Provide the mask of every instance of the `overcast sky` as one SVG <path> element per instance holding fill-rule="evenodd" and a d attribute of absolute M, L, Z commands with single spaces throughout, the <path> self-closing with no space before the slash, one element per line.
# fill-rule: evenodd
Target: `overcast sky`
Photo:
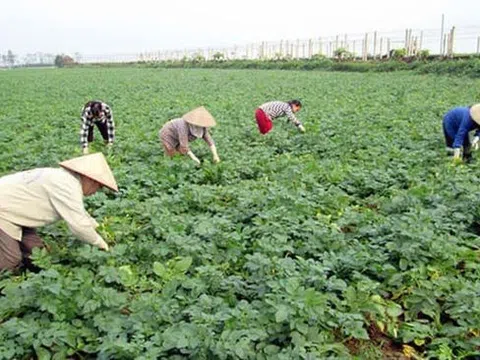
<path fill-rule="evenodd" d="M 68 53 L 101 54 L 134 52 L 243 44 L 265 40 L 306 38 L 333 35 L 340 33 L 355 33 L 377 30 L 381 31 L 400 30 L 407 28 L 420 29 L 440 28 L 441 14 L 445 13 L 447 26 L 480 26 L 480 0 L 437 0 L 433 1 L 413 0 L 342 0 L 336 1 L 290 0 L 239 0 L 235 1 L 221 0 L 137 0 L 133 1 L 105 0 L 2 0 L 0 7 L 0 53 L 5 53 L 9 49 L 21 54 L 38 51 L 56 53 Z"/>

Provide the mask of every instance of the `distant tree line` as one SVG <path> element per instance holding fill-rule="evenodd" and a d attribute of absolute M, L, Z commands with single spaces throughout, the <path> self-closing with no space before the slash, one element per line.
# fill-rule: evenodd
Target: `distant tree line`
<path fill-rule="evenodd" d="M 0 54 L 0 58 L 2 66 L 7 67 L 13 67 L 15 64 L 17 56 L 10 50 L 9 51 L 8 49 L 7 54 Z"/>
<path fill-rule="evenodd" d="M 82 54 L 76 52 L 74 58 L 68 55 L 62 54 L 56 55 L 54 54 L 41 52 L 29 53 L 23 56 L 15 55 L 12 50 L 8 50 L 7 53 L 3 54 L 0 53 L 0 67 L 10 67 L 8 68 L 27 66 L 53 66 L 62 67 L 75 64 L 80 62 L 82 58 Z"/>

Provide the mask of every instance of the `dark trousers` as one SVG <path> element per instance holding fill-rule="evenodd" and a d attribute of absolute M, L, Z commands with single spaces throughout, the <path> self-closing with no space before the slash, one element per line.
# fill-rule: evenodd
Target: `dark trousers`
<path fill-rule="evenodd" d="M 0 270 L 8 270 L 13 271 L 18 270 L 24 266 L 29 269 L 34 268 L 30 258 L 34 248 L 42 248 L 46 246 L 43 241 L 36 233 L 35 229 L 27 228 L 23 228 L 22 242 L 13 238 L 0 229 Z"/>
<path fill-rule="evenodd" d="M 106 121 L 104 122 L 95 122 L 95 124 L 100 132 L 103 138 L 107 143 L 108 141 L 108 126 Z M 88 135 L 87 139 L 89 143 L 93 142 L 94 138 L 94 128 L 95 127 L 91 126 L 88 131 Z"/>

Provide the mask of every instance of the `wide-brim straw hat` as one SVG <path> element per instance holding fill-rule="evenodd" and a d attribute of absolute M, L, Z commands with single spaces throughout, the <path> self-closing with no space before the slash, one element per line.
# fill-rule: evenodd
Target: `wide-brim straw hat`
<path fill-rule="evenodd" d="M 189 112 L 182 116 L 185 121 L 190 124 L 202 127 L 212 127 L 216 125 L 216 122 L 214 118 L 208 111 L 205 107 L 201 106 Z"/>
<path fill-rule="evenodd" d="M 474 104 L 470 109 L 470 113 L 472 120 L 476 122 L 476 123 L 480 125 L 480 104 Z"/>
<path fill-rule="evenodd" d="M 60 162 L 59 165 L 68 170 L 85 176 L 99 183 L 103 186 L 107 187 L 117 192 L 118 188 L 115 178 L 103 154 L 101 153 L 96 153 L 87 155 Z"/>

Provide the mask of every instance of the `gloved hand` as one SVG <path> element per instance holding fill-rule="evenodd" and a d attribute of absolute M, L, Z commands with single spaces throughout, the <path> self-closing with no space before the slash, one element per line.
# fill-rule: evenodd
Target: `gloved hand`
<path fill-rule="evenodd" d="M 214 146 L 213 144 L 210 148 L 211 152 L 212 152 L 213 158 L 214 163 L 216 163 L 220 162 L 220 159 L 217 152 L 215 144 Z"/>
<path fill-rule="evenodd" d="M 474 152 L 475 151 L 479 150 L 480 146 L 480 138 L 479 136 L 475 136 L 472 141 L 471 148 Z"/>
<path fill-rule="evenodd" d="M 455 148 L 454 151 L 453 159 L 456 160 L 461 160 L 461 149 L 459 148 Z"/>
<path fill-rule="evenodd" d="M 86 147 L 84 147 L 82 151 L 83 155 L 85 155 L 89 154 L 89 150 L 87 145 Z"/>
<path fill-rule="evenodd" d="M 305 127 L 304 129 L 303 125 L 299 125 L 298 127 L 301 132 L 304 133 L 305 131 Z"/>
<path fill-rule="evenodd" d="M 192 153 L 194 152 L 188 151 L 187 154 L 196 164 L 197 166 L 201 165 L 201 163 L 199 159 Z"/>
<path fill-rule="evenodd" d="M 108 245 L 99 234 L 96 243 L 93 245 L 96 245 L 99 249 L 107 251 L 109 250 L 109 246 Z"/>

